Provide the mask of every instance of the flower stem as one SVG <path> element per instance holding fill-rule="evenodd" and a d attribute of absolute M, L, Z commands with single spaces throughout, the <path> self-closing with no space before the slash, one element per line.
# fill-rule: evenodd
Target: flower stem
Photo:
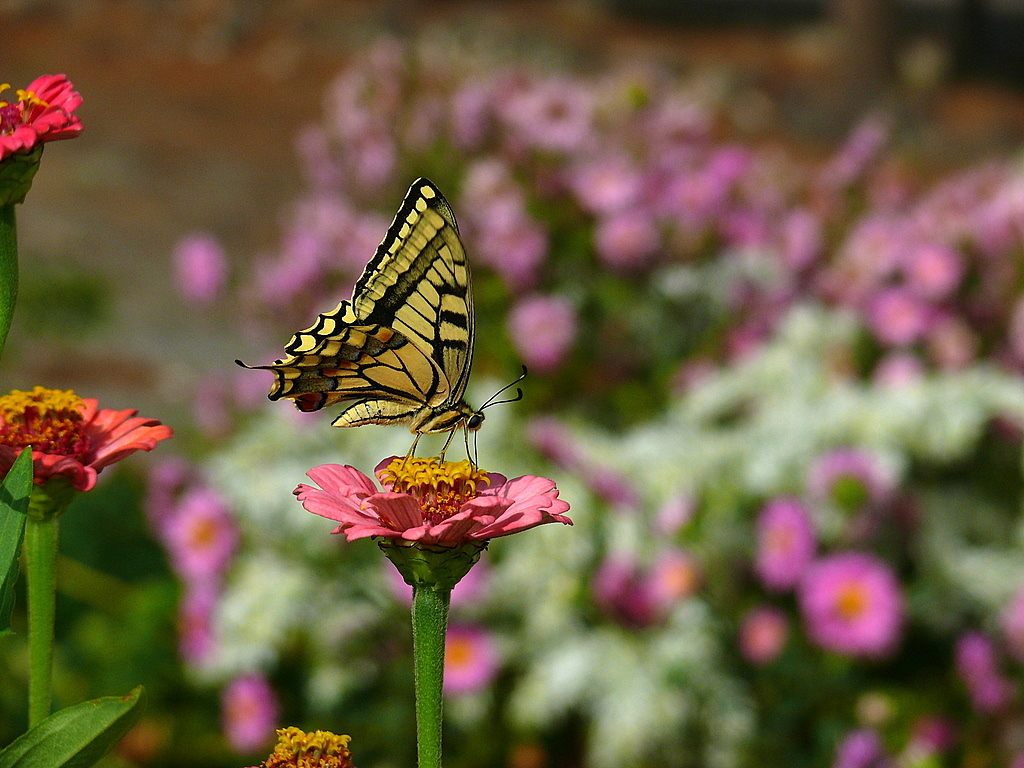
<path fill-rule="evenodd" d="M 442 696 L 447 620 L 451 591 L 414 585 L 412 615 L 418 760 L 418 768 L 441 768 Z"/>
<path fill-rule="evenodd" d="M 0 355 L 3 349 L 12 320 L 17 293 L 19 276 L 15 208 L 14 204 L 0 205 Z"/>
<path fill-rule="evenodd" d="M 50 714 L 52 695 L 52 667 L 54 636 L 55 598 L 55 567 L 59 524 L 56 516 L 40 519 L 29 516 L 27 520 L 24 544 L 27 568 L 27 596 L 29 627 L 28 633 L 29 649 L 29 728 L 35 726 Z"/>

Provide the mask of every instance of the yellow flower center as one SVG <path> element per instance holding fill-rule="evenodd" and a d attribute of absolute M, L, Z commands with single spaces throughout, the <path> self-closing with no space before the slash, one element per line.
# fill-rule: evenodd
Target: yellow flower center
<path fill-rule="evenodd" d="M 445 462 L 437 458 L 397 457 L 381 472 L 380 479 L 395 492 L 408 494 L 416 499 L 423 509 L 425 522 L 437 523 L 459 512 L 464 503 L 476 497 L 481 489 L 490 484 L 490 478 L 467 460 L 456 462 Z"/>
<path fill-rule="evenodd" d="M 24 122 L 24 113 L 37 106 L 45 108 L 50 105 L 38 97 L 35 92 L 17 89 L 15 101 L 0 100 L 0 134 L 10 134 L 20 125 Z M 0 94 L 10 88 L 10 84 L 0 82 Z"/>
<path fill-rule="evenodd" d="M 295 727 L 277 729 L 278 742 L 273 752 L 263 765 L 263 768 L 352 768 L 351 753 L 348 747 L 351 737 L 318 730 L 307 733 Z"/>
<path fill-rule="evenodd" d="M 840 616 L 844 619 L 850 621 L 857 619 L 864 613 L 868 605 L 868 597 L 862 585 L 854 583 L 843 585 L 836 595 L 835 607 Z"/>
<path fill-rule="evenodd" d="M 70 391 L 52 390 L 37 386 L 30 392 L 15 390 L 6 395 L 0 396 L 0 443 L 19 449 L 31 445 L 34 450 L 53 455 L 82 456 L 87 452 L 88 446 L 83 430 L 83 400 Z"/>

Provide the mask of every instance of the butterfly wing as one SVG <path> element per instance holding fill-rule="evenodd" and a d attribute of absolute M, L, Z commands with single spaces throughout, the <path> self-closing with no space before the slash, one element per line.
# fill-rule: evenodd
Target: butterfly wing
<path fill-rule="evenodd" d="M 373 423 L 410 423 L 417 432 L 441 429 L 473 413 L 462 401 L 471 366 L 474 333 L 471 280 L 466 256 L 450 206 L 437 188 L 424 178 L 412 185 L 386 235 L 356 285 L 351 302 L 341 301 L 333 310 L 319 315 L 311 326 L 296 333 L 285 346 L 286 357 L 268 366 L 255 366 L 273 371 L 276 377 L 269 399 L 292 398 L 300 410 L 312 411 L 343 401 L 353 401 L 333 423 L 341 427 Z"/>
<path fill-rule="evenodd" d="M 462 399 L 470 373 L 475 335 L 471 275 L 454 214 L 441 192 L 428 180 L 422 178 L 413 183 L 383 241 L 364 271 L 353 292 L 352 309 L 361 322 L 389 327 L 400 333 L 434 362 L 449 385 L 445 403 L 454 404 Z"/>

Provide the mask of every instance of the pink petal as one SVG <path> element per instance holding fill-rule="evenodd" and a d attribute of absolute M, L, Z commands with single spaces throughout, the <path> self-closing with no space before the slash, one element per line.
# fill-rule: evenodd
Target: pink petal
<path fill-rule="evenodd" d="M 312 469 L 306 474 L 322 488 L 340 496 L 349 495 L 361 498 L 376 493 L 377 489 L 372 480 L 360 471 L 349 465 L 327 464 Z"/>

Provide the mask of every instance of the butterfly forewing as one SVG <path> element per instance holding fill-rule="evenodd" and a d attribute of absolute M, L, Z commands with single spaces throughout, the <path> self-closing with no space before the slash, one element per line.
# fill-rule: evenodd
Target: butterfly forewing
<path fill-rule="evenodd" d="M 440 191 L 424 178 L 413 183 L 385 237 L 354 288 L 352 302 L 343 301 L 291 338 L 284 348 L 288 356 L 264 368 L 275 372 L 276 380 L 269 394 L 270 399 L 292 398 L 300 410 L 313 411 L 342 401 L 352 401 L 333 423 L 338 426 L 356 426 L 364 424 L 408 423 L 415 432 L 446 431 L 474 417 L 471 429 L 479 425 L 483 415 L 469 407 L 463 399 L 472 361 L 474 330 L 470 271 L 454 215 Z"/>

